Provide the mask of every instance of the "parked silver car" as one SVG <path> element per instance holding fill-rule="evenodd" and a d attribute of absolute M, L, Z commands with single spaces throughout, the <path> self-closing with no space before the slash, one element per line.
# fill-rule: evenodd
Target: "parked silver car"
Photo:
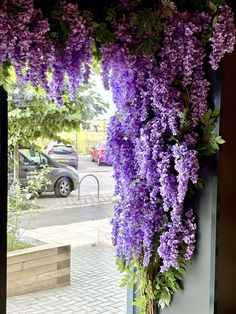
<path fill-rule="evenodd" d="M 41 169 L 42 165 L 48 165 L 52 170 L 47 176 L 51 183 L 47 188 L 47 192 L 54 192 L 57 196 L 61 197 L 65 197 L 69 196 L 70 192 L 77 189 L 78 184 L 79 180 L 79 176 L 76 170 L 72 167 L 68 166 L 58 163 L 53 160 L 48 156 L 46 154 L 37 152 L 33 152 L 28 149 L 19 149 L 20 159 L 20 181 L 23 186 L 26 185 L 31 173 Z"/>
<path fill-rule="evenodd" d="M 76 170 L 78 167 L 78 156 L 77 152 L 73 146 L 72 145 L 54 142 L 50 142 L 52 143 L 49 143 L 45 146 L 44 151 L 47 155 L 49 155 L 51 159 L 55 160 L 57 162 L 64 164 L 69 165 L 75 168 Z"/>

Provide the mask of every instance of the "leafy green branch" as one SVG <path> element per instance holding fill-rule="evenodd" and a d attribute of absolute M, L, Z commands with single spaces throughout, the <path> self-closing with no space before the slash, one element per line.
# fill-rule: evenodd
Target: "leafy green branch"
<path fill-rule="evenodd" d="M 0 86 L 2 85 L 4 89 L 8 92 L 11 91 L 11 87 L 16 81 L 16 75 L 15 71 L 13 67 L 10 63 L 11 62 L 5 61 L 0 69 Z"/>
<path fill-rule="evenodd" d="M 219 117 L 220 113 L 220 109 L 218 108 L 214 110 L 209 109 L 202 118 L 201 121 L 200 128 L 202 136 L 201 137 L 199 143 L 198 150 L 200 155 L 203 156 L 207 156 L 211 155 L 215 153 L 219 150 L 219 145 L 220 145 L 226 142 L 215 132 L 218 117 Z"/>
<path fill-rule="evenodd" d="M 179 258 L 179 267 L 180 268 L 176 269 L 172 267 L 168 271 L 163 273 L 159 273 L 155 281 L 155 292 L 154 290 L 155 299 L 158 301 L 157 304 L 162 310 L 165 306 L 169 306 L 172 300 L 175 293 L 179 290 L 183 288 L 182 280 L 186 271 L 186 266 L 187 262 L 184 258 L 180 257 Z"/>
<path fill-rule="evenodd" d="M 183 288 L 182 281 L 184 275 L 186 271 L 186 267 L 187 261 L 183 257 L 179 257 L 179 269 L 171 268 L 166 272 L 161 273 L 159 267 L 160 263 L 160 259 L 156 253 L 155 262 L 150 263 L 147 267 L 143 266 L 138 260 L 133 258 L 132 264 L 126 265 L 122 258 L 117 258 L 117 263 L 118 269 L 121 273 L 125 273 L 120 286 L 123 287 L 127 286 L 127 287 L 131 288 L 135 286 L 136 299 L 132 304 L 140 309 L 140 314 L 152 313 L 152 309 L 156 307 L 164 308 L 165 306 L 169 306 L 174 296 L 175 292 Z"/>

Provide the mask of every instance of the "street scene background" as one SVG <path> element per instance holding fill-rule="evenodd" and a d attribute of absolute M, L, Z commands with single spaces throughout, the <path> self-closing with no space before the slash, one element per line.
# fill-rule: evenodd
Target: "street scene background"
<path fill-rule="evenodd" d="M 93 177 L 86 177 L 81 186 L 81 197 L 78 201 L 78 191 L 74 191 L 66 198 L 57 197 L 52 193 L 44 193 L 37 199 L 33 201 L 37 208 L 31 212 L 25 212 L 20 218 L 22 227 L 24 230 L 23 237 L 43 243 L 62 244 L 70 244 L 72 249 L 71 258 L 71 285 L 63 287 L 36 292 L 14 297 L 8 298 L 8 314 L 15 314 L 31 313 L 38 314 L 44 313 L 55 314 L 63 313 L 68 314 L 76 313 L 80 314 L 97 313 L 110 314 L 114 313 L 121 314 L 126 313 L 126 289 L 120 288 L 121 276 L 116 269 L 115 260 L 115 253 L 111 243 L 111 229 L 110 220 L 112 215 L 114 183 L 112 166 L 99 166 L 95 163 L 90 161 L 90 156 L 79 156 L 79 166 L 78 170 L 80 178 L 91 173 L 98 178 L 100 185 L 100 194 L 97 198 L 97 184 Z"/>

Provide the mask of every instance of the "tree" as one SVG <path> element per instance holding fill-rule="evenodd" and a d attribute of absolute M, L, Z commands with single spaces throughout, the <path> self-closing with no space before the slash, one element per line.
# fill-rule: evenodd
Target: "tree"
<path fill-rule="evenodd" d="M 29 86 L 26 88 L 22 86 L 16 86 L 9 91 L 9 104 L 8 119 L 9 139 L 8 143 L 10 151 L 14 151 L 14 178 L 18 179 L 19 172 L 18 157 L 18 146 L 29 147 L 34 145 L 36 140 L 41 137 L 61 141 L 63 140 L 58 134 L 64 131 L 70 131 L 74 129 L 79 129 L 81 125 L 85 125 L 87 120 L 91 120 L 99 114 L 103 113 L 108 106 L 101 98 L 99 94 L 92 90 L 94 83 L 90 83 L 83 86 L 77 91 L 74 101 L 70 100 L 68 92 L 65 91 L 62 96 L 64 103 L 61 107 L 55 102 L 49 100 L 44 91 L 39 88 L 36 90 Z"/>

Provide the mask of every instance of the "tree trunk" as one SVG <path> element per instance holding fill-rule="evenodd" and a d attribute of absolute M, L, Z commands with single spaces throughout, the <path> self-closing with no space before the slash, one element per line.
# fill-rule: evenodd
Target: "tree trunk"
<path fill-rule="evenodd" d="M 19 148 L 18 144 L 15 144 L 14 147 L 14 181 L 19 181 Z"/>

